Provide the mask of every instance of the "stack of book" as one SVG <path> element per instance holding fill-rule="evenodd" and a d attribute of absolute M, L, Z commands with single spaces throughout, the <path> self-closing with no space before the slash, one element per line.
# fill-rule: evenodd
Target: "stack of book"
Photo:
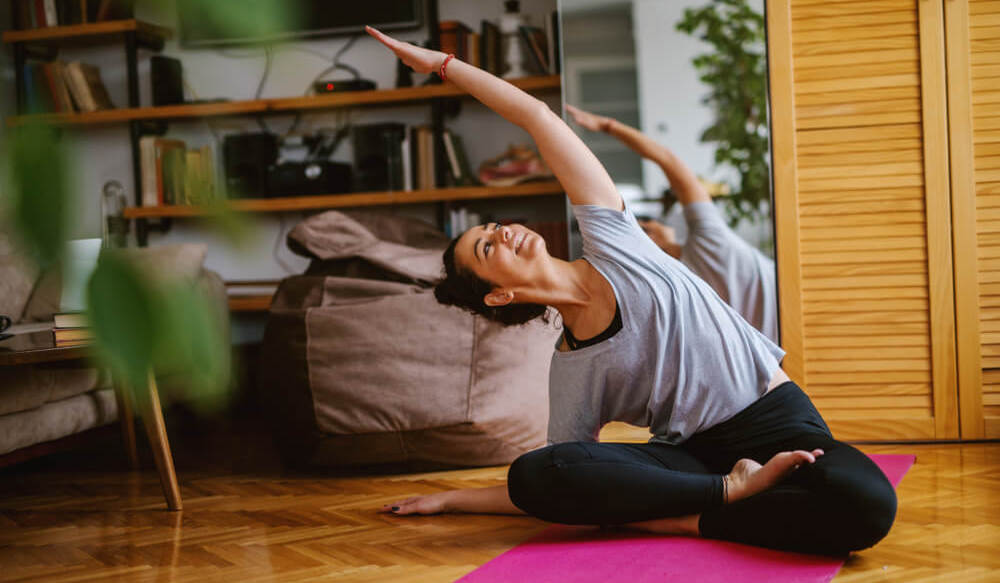
<path fill-rule="evenodd" d="M 99 69 L 95 66 L 79 62 L 64 63 L 57 60 L 46 63 L 29 63 L 24 66 L 24 81 L 26 92 L 28 112 L 34 113 L 57 112 L 61 113 L 88 112 L 114 108 L 105 85 L 102 80 Z"/>
<path fill-rule="evenodd" d="M 84 314 L 80 312 L 64 312 L 54 314 L 54 326 L 53 330 L 55 345 L 57 347 L 65 347 L 85 345 L 90 344 L 93 340 L 93 332 L 89 327 Z"/>
<path fill-rule="evenodd" d="M 185 141 L 154 136 L 145 136 L 140 139 L 140 155 L 142 198 L 142 205 L 152 207 L 166 205 L 205 204 L 217 200 L 220 196 L 212 147 L 208 145 L 195 149 L 188 149 Z"/>

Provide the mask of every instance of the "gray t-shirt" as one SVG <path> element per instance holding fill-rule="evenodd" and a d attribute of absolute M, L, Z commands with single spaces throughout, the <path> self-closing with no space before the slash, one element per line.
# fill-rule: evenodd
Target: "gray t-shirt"
<path fill-rule="evenodd" d="M 683 208 L 688 229 L 688 237 L 682 249 L 680 260 L 692 271 L 707 282 L 721 297 L 750 323 L 774 342 L 778 342 L 778 325 L 774 262 L 739 237 L 730 229 L 719 211 L 712 202 L 705 201 L 688 204 Z"/>
<path fill-rule="evenodd" d="M 611 283 L 621 314 L 623 328 L 610 338 L 574 351 L 554 353 L 550 373 L 550 403 L 549 442 L 595 441 L 601 427 L 612 420 L 650 428 L 654 441 L 678 443 L 735 415 L 764 394 L 785 353 L 749 324 L 696 275 L 656 246 L 643 232 L 629 209 L 622 211 L 596 206 L 573 206 L 583 238 L 583 257 Z"/>

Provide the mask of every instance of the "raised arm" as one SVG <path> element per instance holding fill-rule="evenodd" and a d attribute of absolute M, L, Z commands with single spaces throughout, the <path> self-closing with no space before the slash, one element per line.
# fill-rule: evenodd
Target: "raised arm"
<path fill-rule="evenodd" d="M 556 176 L 573 204 L 597 205 L 621 210 L 624 204 L 610 177 L 598 159 L 565 123 L 546 104 L 503 80 L 478 68 L 453 58 L 446 63 L 445 78 L 509 121 L 525 129 L 533 138 L 543 159 Z M 366 27 L 366 31 L 395 53 L 404 63 L 420 73 L 438 72 L 446 57 L 444 53 L 423 48 L 394 39 L 370 27 Z"/>
<path fill-rule="evenodd" d="M 650 138 L 638 130 L 609 117 L 601 116 L 588 112 L 567 104 L 566 108 L 577 124 L 589 130 L 607 133 L 619 140 L 642 157 L 650 160 L 659 165 L 667 177 L 674 195 L 683 206 L 693 202 L 710 201 L 711 197 L 688 166 L 668 148 Z"/>

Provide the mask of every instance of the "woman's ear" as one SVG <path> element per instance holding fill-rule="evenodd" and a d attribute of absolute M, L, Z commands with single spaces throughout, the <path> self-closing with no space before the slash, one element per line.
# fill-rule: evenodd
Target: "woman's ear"
<path fill-rule="evenodd" d="M 513 301 L 514 297 L 513 291 L 507 290 L 500 288 L 494 288 L 491 292 L 484 297 L 484 302 L 487 306 L 494 307 L 498 307 L 508 305 Z"/>

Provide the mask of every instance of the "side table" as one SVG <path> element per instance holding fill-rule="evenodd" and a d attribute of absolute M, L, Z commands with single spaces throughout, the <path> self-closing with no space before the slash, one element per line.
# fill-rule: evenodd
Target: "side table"
<path fill-rule="evenodd" d="M 182 509 L 182 503 L 154 375 L 150 370 L 145 387 L 135 387 L 135 394 L 143 398 L 133 400 L 133 393 L 119 379 L 112 379 L 127 456 L 133 469 L 137 469 L 139 464 L 136 443 L 133 412 L 137 405 L 151 446 L 168 509 L 174 511 Z M 20 365 L 51 363 L 91 359 L 92 348 L 86 345 L 66 347 L 56 346 L 51 329 L 19 332 L 15 326 L 7 332 L 15 333 L 13 337 L 0 341 L 0 367 Z"/>

